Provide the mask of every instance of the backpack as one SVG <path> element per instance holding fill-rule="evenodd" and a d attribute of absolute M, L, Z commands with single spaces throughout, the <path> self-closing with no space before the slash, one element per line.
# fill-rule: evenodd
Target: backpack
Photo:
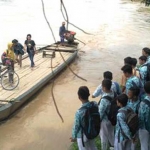
<path fill-rule="evenodd" d="M 94 102 L 88 102 L 91 103 L 87 106 L 81 108 L 79 109 L 83 111 L 81 118 L 81 125 L 80 123 L 82 130 L 82 141 L 84 147 L 83 136 L 83 132 L 87 138 L 88 139 L 93 139 L 99 135 L 100 129 L 100 116 L 98 108 L 98 105 Z"/>
<path fill-rule="evenodd" d="M 146 64 L 142 66 L 147 66 L 147 70 L 146 81 L 150 81 L 150 64 Z"/>
<path fill-rule="evenodd" d="M 101 98 L 107 99 L 111 104 L 110 106 L 110 110 L 108 114 L 106 113 L 107 116 L 109 121 L 110 121 L 113 126 L 115 126 L 117 122 L 117 115 L 119 107 L 117 105 L 116 99 L 115 99 L 117 95 L 118 94 L 114 93 L 114 98 L 109 97 L 111 96 L 105 96 Z M 100 101 L 99 104 L 100 106 Z"/>
<path fill-rule="evenodd" d="M 140 90 L 139 98 L 141 99 L 142 96 L 145 92 L 141 81 L 139 78 L 139 88 L 134 81 L 132 81 L 133 88 L 134 87 L 141 89 Z"/>
<path fill-rule="evenodd" d="M 125 114 L 126 118 L 126 122 L 129 128 L 133 138 L 134 134 L 135 135 L 138 130 L 139 126 L 139 122 L 138 115 L 135 113 L 134 112 L 132 109 L 128 109 L 127 111 L 125 110 L 119 110 L 119 112 L 121 112 Z M 123 135 L 123 136 L 127 138 L 127 137 L 123 131 L 122 128 L 121 131 Z M 121 128 L 121 126 L 119 127 Z M 119 124 L 120 126 L 120 123 Z"/>
<path fill-rule="evenodd" d="M 136 107 L 135 113 L 138 115 L 140 104 L 140 102 L 139 102 Z"/>
<path fill-rule="evenodd" d="M 150 101 L 147 100 L 147 99 L 143 99 L 145 100 L 141 101 L 149 107 L 149 117 L 148 115 L 149 119 L 147 121 L 149 122 L 150 120 Z M 145 127 L 148 132 L 150 133 L 150 123 L 148 123 L 147 123 Z"/>

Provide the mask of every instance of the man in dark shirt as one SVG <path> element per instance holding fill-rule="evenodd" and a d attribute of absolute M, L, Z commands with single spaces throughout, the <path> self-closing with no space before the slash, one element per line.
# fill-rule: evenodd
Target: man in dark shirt
<path fill-rule="evenodd" d="M 31 41 L 31 34 L 28 34 L 27 37 L 27 41 L 26 39 L 24 45 L 25 47 L 24 48 L 28 53 L 31 63 L 31 67 L 32 69 L 35 65 L 34 62 L 33 58 L 34 60 L 34 55 L 36 50 L 35 43 L 32 39 Z"/>
<path fill-rule="evenodd" d="M 66 30 L 65 26 L 65 22 L 62 22 L 62 25 L 59 29 L 59 34 L 62 45 L 64 42 L 65 34 Z"/>

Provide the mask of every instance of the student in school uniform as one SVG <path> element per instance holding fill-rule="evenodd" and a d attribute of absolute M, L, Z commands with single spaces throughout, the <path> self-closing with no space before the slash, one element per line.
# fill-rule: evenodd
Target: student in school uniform
<path fill-rule="evenodd" d="M 133 75 L 138 76 L 136 77 L 140 77 L 139 74 L 139 73 L 136 69 L 137 59 L 136 58 L 126 57 L 124 60 L 124 65 L 130 65 L 132 67 L 132 71 Z M 127 79 L 125 75 L 123 73 L 121 80 L 122 92 L 126 91 L 125 90 L 125 86 Z"/>
<path fill-rule="evenodd" d="M 90 104 L 89 100 L 88 99 L 90 95 L 89 90 L 86 86 L 81 86 L 78 90 L 78 95 L 80 102 L 81 100 L 82 106 L 76 111 L 75 118 L 75 119 L 72 131 L 72 137 L 70 138 L 71 142 L 73 142 L 77 141 L 78 146 L 79 150 L 97 150 L 97 148 L 96 148 L 94 140 L 89 140 L 85 138 L 84 137 L 85 142 L 84 140 L 85 147 L 83 146 L 82 139 L 82 135 L 81 122 L 81 118 L 83 115 L 84 111 L 82 111 L 82 108 L 86 107 L 84 106 L 89 106 Z M 94 104 L 97 105 L 97 103 Z"/>
<path fill-rule="evenodd" d="M 131 87 L 129 90 L 128 95 L 128 101 L 127 105 L 138 115 L 140 104 L 139 93 L 140 95 L 140 89 L 135 87 Z M 131 148 L 131 150 L 136 150 L 137 144 L 138 138 L 139 140 L 138 132 L 137 130 L 137 133 L 135 135 L 135 141 L 136 142 L 132 143 Z"/>
<path fill-rule="evenodd" d="M 139 56 L 139 61 L 140 67 L 138 69 L 140 76 L 141 81 L 143 85 L 146 83 L 147 72 L 147 68 L 146 64 L 147 58 L 146 56 L 141 56 L 140 58 Z"/>
<path fill-rule="evenodd" d="M 117 121 L 115 133 L 115 139 L 114 150 L 131 150 L 131 146 L 132 142 L 131 133 L 129 128 L 127 124 L 126 123 L 126 118 L 125 113 L 121 112 L 122 111 L 126 111 L 131 108 L 127 106 L 128 98 L 126 94 L 122 94 L 118 96 L 117 97 L 117 103 L 118 107 L 120 107 L 119 111 L 117 115 Z M 125 137 L 124 135 L 125 133 Z"/>
<path fill-rule="evenodd" d="M 150 64 L 150 48 L 146 47 L 142 49 L 142 55 L 147 57 L 147 59 L 146 63 L 149 64 Z"/>
<path fill-rule="evenodd" d="M 120 95 L 121 94 L 121 90 L 119 84 L 116 82 L 112 82 L 111 90 L 113 91 L 118 95 Z M 93 98 L 100 96 L 102 96 L 104 93 L 102 89 L 102 84 L 100 84 L 96 89 L 93 94 L 92 97 Z M 104 72 L 103 75 L 104 79 L 108 79 L 112 81 L 113 77 L 113 76 L 112 72 L 108 71 Z"/>
<path fill-rule="evenodd" d="M 128 92 L 128 100 L 129 98 L 128 102 L 128 106 L 132 108 L 135 113 L 138 114 L 138 110 L 140 105 L 139 95 L 140 93 L 140 89 L 136 87 L 131 87 Z"/>
<path fill-rule="evenodd" d="M 141 150 L 150 150 L 150 81 L 148 81 L 144 86 L 145 91 L 147 95 L 146 96 L 144 99 L 144 100 L 141 101 L 139 109 L 139 115 L 138 113 L 139 117 L 139 137 L 141 145 Z"/>
<path fill-rule="evenodd" d="M 122 70 L 124 74 L 127 79 L 125 86 L 125 92 L 128 96 L 128 92 L 131 87 L 136 87 L 140 89 L 144 88 L 143 87 L 143 86 L 140 80 L 137 76 L 133 75 L 132 68 L 130 65 L 126 65 L 122 67 L 121 70 Z"/>
<path fill-rule="evenodd" d="M 108 119 L 108 115 L 106 114 L 108 114 L 110 110 L 111 102 L 104 97 L 108 96 L 112 98 L 114 98 L 114 92 L 112 91 L 111 90 L 112 83 L 111 80 L 107 79 L 104 79 L 102 82 L 102 88 L 103 92 L 104 92 L 100 101 L 99 108 L 100 117 L 101 121 L 101 125 L 100 134 L 101 144 L 102 150 L 107 150 L 109 146 L 109 143 L 113 148 L 114 144 L 114 125 L 113 127 L 111 123 Z"/>

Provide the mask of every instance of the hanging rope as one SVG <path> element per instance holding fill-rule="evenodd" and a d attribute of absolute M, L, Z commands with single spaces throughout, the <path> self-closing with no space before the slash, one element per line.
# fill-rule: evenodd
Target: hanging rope
<path fill-rule="evenodd" d="M 63 16 L 64 20 L 67 22 L 67 30 L 68 30 L 68 24 L 69 24 L 75 27 L 76 28 L 84 33 L 89 35 L 94 35 L 83 30 L 84 30 L 78 27 L 72 23 L 69 22 L 68 14 L 65 6 L 63 0 L 60 0 L 61 5 L 60 5 L 60 9 L 62 13 L 62 16 Z M 65 15 L 64 16 L 63 9 L 64 9 L 66 16 L 66 18 Z M 62 9 L 62 8 L 64 8 Z M 67 18 L 67 19 L 66 19 Z"/>
<path fill-rule="evenodd" d="M 52 29 L 46 17 L 45 13 L 44 4 L 43 0 L 41 0 L 42 2 L 43 12 L 46 22 L 47 22 L 50 29 L 52 33 L 53 38 L 55 43 L 57 43 L 57 42 Z M 65 60 L 61 52 L 59 52 L 64 62 L 71 72 L 76 76 L 81 79 L 85 81 L 87 81 L 87 80 L 81 77 L 75 73 L 73 71 Z M 58 48 L 59 50 L 58 44 L 56 48 Z"/>
<path fill-rule="evenodd" d="M 54 80 L 52 83 L 51 94 L 52 92 L 52 97 L 54 104 L 54 105 L 56 109 L 57 113 L 59 116 L 62 122 L 64 122 L 64 120 L 61 114 L 60 113 L 58 108 L 57 105 L 54 95 L 53 89 L 54 87 Z M 44 4 L 43 0 L 40 1 L 42 2 L 43 14 L 45 19 L 51 32 L 54 39 L 54 41 L 56 41 L 53 31 L 49 23 L 45 14 Z M 53 75 L 54 75 L 52 63 L 52 57 L 51 59 L 51 70 Z"/>
<path fill-rule="evenodd" d="M 57 105 L 54 95 L 53 89 L 54 85 L 54 81 L 53 80 L 51 91 L 53 100 L 57 113 L 62 121 L 63 123 L 64 121 L 64 120 L 61 114 L 60 113 L 58 108 Z M 41 0 L 42 4 L 43 14 L 45 19 L 52 34 L 53 38 L 56 44 L 56 39 L 54 35 L 53 31 L 50 25 L 50 23 L 49 23 L 45 13 L 44 4 L 43 0 Z M 79 76 L 75 73 L 73 71 L 67 63 L 64 58 L 62 54 L 60 53 L 62 52 L 59 52 L 61 57 L 62 57 L 63 60 L 66 65 L 73 74 L 79 78 L 85 81 L 87 81 L 87 80 Z M 51 61 L 51 66 L 52 74 L 54 74 L 53 70 L 52 67 L 53 69 L 52 64 L 52 58 Z M 58 44 L 56 48 L 60 49 L 58 47 L 58 46 Z"/>

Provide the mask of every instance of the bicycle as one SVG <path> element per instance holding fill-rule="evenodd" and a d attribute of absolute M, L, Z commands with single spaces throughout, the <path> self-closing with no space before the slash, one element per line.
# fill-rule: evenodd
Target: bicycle
<path fill-rule="evenodd" d="M 17 73 L 13 70 L 12 71 L 11 66 L 6 66 L 6 69 L 3 70 L 2 68 L 3 64 L 1 62 L 0 65 L 0 74 L 1 84 L 3 88 L 3 89 L 8 90 L 10 91 L 14 89 L 18 86 L 19 82 L 19 77 Z"/>

